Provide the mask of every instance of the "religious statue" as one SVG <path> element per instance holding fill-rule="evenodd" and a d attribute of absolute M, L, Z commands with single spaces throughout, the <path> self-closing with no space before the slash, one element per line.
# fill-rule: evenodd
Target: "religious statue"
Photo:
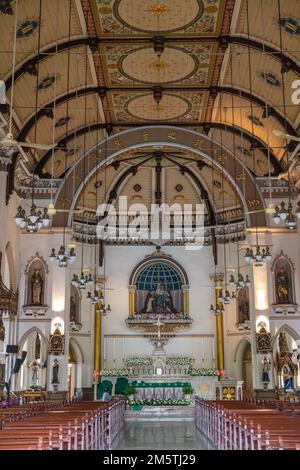
<path fill-rule="evenodd" d="M 77 309 L 75 299 L 72 295 L 70 298 L 70 322 L 76 323 L 77 321 Z"/>
<path fill-rule="evenodd" d="M 0 341 L 3 341 L 4 343 L 5 335 L 5 329 L 2 318 L 2 315 L 0 315 Z"/>
<path fill-rule="evenodd" d="M 146 313 L 176 313 L 173 307 L 172 298 L 170 292 L 168 292 L 162 282 L 158 282 L 155 290 L 148 293 L 146 301 L 145 309 Z"/>
<path fill-rule="evenodd" d="M 31 387 L 33 388 L 38 386 L 39 382 L 38 372 L 40 368 L 40 365 L 38 361 L 36 360 L 32 360 L 34 361 L 31 361 L 28 367 L 31 368 L 32 374 L 32 382 Z"/>
<path fill-rule="evenodd" d="M 270 360 L 265 356 L 262 362 L 262 382 L 264 383 L 268 383 L 270 382 L 269 373 L 271 367 Z"/>
<path fill-rule="evenodd" d="M 286 334 L 284 332 L 280 332 L 278 342 L 279 340 L 279 350 L 281 355 L 284 354 L 289 353 L 289 348 L 287 343 Z"/>
<path fill-rule="evenodd" d="M 289 366 L 285 364 L 282 370 L 283 381 L 284 385 L 284 389 L 285 393 L 289 393 L 289 392 L 293 391 L 294 385 L 293 387 L 294 378 L 293 374 Z"/>
<path fill-rule="evenodd" d="M 291 299 L 289 297 L 289 292 L 290 282 L 288 274 L 284 267 L 280 267 L 277 273 L 276 274 L 276 280 L 275 278 L 276 286 L 276 290 L 277 302 L 280 304 L 287 304 L 291 303 Z"/>
<path fill-rule="evenodd" d="M 250 321 L 250 314 L 249 295 L 249 291 L 247 287 L 241 289 L 238 294 L 238 303 L 237 301 L 238 307 L 238 324 L 242 324 L 248 321 Z"/>
<path fill-rule="evenodd" d="M 59 384 L 59 361 L 56 359 L 55 359 L 52 366 L 52 384 Z"/>
<path fill-rule="evenodd" d="M 33 305 L 40 306 L 42 305 L 43 289 L 43 280 L 40 274 L 40 270 L 39 269 L 35 269 L 34 273 L 31 280 L 31 304 Z"/>

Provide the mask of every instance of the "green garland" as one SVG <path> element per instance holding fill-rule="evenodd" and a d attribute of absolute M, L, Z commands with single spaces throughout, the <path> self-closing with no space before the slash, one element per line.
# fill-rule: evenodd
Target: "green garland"
<path fill-rule="evenodd" d="M 194 362 L 194 359 L 189 357 L 171 357 L 166 359 L 168 360 L 166 361 L 167 365 L 172 366 L 192 366 Z"/>
<path fill-rule="evenodd" d="M 132 358 L 128 358 L 125 362 L 127 367 L 148 366 L 152 366 L 153 365 L 153 361 L 152 358 L 148 357 L 133 357 Z"/>
<path fill-rule="evenodd" d="M 204 369 L 206 368 L 198 369 L 191 368 L 187 371 L 189 375 L 194 377 L 201 376 L 211 377 L 218 376 L 220 375 L 220 371 L 216 369 Z"/>
<path fill-rule="evenodd" d="M 138 399 L 132 400 L 128 402 L 130 406 L 189 406 L 193 403 L 189 400 L 185 399 L 157 399 L 154 398 L 150 399 Z"/>
<path fill-rule="evenodd" d="M 101 371 L 101 377 L 126 377 L 130 375 L 130 370 L 128 369 L 116 369 L 108 370 L 106 369 Z"/>

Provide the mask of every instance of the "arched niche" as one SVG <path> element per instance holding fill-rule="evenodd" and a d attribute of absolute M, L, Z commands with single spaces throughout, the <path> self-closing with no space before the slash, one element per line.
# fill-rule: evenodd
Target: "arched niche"
<path fill-rule="evenodd" d="M 237 297 L 236 306 L 237 312 L 236 310 L 237 318 L 237 327 L 244 327 L 249 325 L 250 321 L 250 300 L 249 289 L 247 286 L 243 288 L 238 290 Z"/>
<path fill-rule="evenodd" d="M 27 355 L 18 375 L 19 389 L 24 390 L 39 388 L 46 391 L 47 383 L 47 368 L 48 346 L 48 340 L 40 330 L 34 327 L 25 333 L 19 343 L 19 349 L 20 355 L 25 351 Z"/>
<path fill-rule="evenodd" d="M 283 313 L 283 311 L 287 313 L 295 313 L 296 309 L 295 290 L 294 275 L 295 271 L 295 267 L 290 258 L 281 251 L 281 252 L 275 259 L 272 265 L 273 298 L 273 307 L 276 313 Z"/>
<path fill-rule="evenodd" d="M 28 261 L 25 270 L 25 292 L 24 307 L 28 307 L 36 309 L 43 307 L 47 309 L 47 296 L 48 272 L 48 267 L 44 259 L 37 253 Z"/>
<path fill-rule="evenodd" d="M 84 358 L 81 348 L 77 342 L 74 338 L 70 338 L 69 345 L 69 351 L 68 374 L 68 392 L 70 400 L 73 397 L 82 398 L 82 378 Z"/>
<path fill-rule="evenodd" d="M 130 297 L 130 316 L 141 315 L 150 317 L 159 315 L 168 317 L 185 316 L 189 316 L 189 286 L 187 274 L 180 264 L 178 263 L 170 256 L 165 255 L 162 251 L 158 250 L 155 254 L 147 257 L 135 267 L 131 275 L 129 283 Z"/>

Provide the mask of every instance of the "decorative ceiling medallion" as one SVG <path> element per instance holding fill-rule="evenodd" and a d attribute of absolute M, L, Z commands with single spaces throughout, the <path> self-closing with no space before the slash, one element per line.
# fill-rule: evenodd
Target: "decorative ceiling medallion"
<path fill-rule="evenodd" d="M 300 23 L 295 19 L 291 17 L 284 17 L 279 20 L 278 23 L 286 32 L 292 35 L 300 35 Z"/>
<path fill-rule="evenodd" d="M 167 93 L 165 93 L 162 98 L 159 104 L 156 104 L 152 94 L 143 95 L 132 98 L 127 102 L 125 109 L 128 114 L 133 117 L 139 119 L 151 121 L 165 121 L 175 119 L 179 119 L 186 115 L 191 109 L 191 105 L 188 100 L 182 97 Z"/>
<path fill-rule="evenodd" d="M 133 189 L 134 189 L 135 192 L 139 192 L 143 189 L 142 188 L 140 184 L 135 184 Z"/>
<path fill-rule="evenodd" d="M 166 83 L 174 83 L 183 80 L 189 79 L 199 68 L 199 62 L 196 56 L 188 53 L 177 47 L 166 47 L 162 57 L 158 58 L 153 49 L 148 47 L 133 50 L 128 54 L 121 57 L 118 66 L 120 73 L 131 80 L 143 83 L 161 84 Z"/>
<path fill-rule="evenodd" d="M 135 0 L 134 3 L 130 0 L 115 0 L 113 7 L 114 15 L 119 22 L 128 28 L 143 33 L 170 33 L 191 27 L 202 18 L 204 11 L 204 4 L 203 0 L 185 0 L 183 10 L 182 5 L 182 0 Z"/>
<path fill-rule="evenodd" d="M 38 86 L 38 90 L 41 91 L 47 89 L 52 86 L 55 82 L 56 81 L 56 77 L 53 73 L 53 75 L 49 75 L 44 78 L 39 82 Z"/>
<path fill-rule="evenodd" d="M 252 156 L 252 152 L 248 149 L 245 148 L 241 146 L 236 146 L 236 148 L 242 155 L 246 157 L 250 157 Z"/>
<path fill-rule="evenodd" d="M 278 78 L 274 73 L 270 72 L 262 72 L 261 71 L 260 76 L 265 82 L 274 87 L 280 88 L 282 85 L 281 81 Z"/>
<path fill-rule="evenodd" d="M 177 184 L 175 187 L 175 191 L 179 193 L 181 193 L 183 190 L 183 186 L 181 184 Z"/>
<path fill-rule="evenodd" d="M 258 126 L 263 128 L 264 126 L 264 125 L 261 120 L 257 117 L 256 116 L 248 115 L 248 119 L 254 124 Z"/>
<path fill-rule="evenodd" d="M 35 19 L 29 19 L 31 20 L 26 20 L 23 22 L 18 26 L 16 35 L 18 39 L 21 39 L 29 37 L 38 29 L 39 25 L 39 21 Z"/>
<path fill-rule="evenodd" d="M 59 128 L 62 127 L 68 123 L 71 119 L 71 117 L 69 116 L 65 116 L 67 117 L 63 117 L 58 120 L 55 124 L 55 128 Z"/>

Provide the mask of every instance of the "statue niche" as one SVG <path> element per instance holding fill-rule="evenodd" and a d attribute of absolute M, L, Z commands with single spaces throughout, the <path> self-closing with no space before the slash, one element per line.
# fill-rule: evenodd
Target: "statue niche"
<path fill-rule="evenodd" d="M 28 264 L 25 272 L 26 278 L 26 306 L 35 307 L 41 307 L 45 306 L 46 296 L 46 283 L 47 269 L 46 265 L 42 259 L 37 255 L 32 258 Z"/>
<path fill-rule="evenodd" d="M 237 306 L 237 324 L 239 325 L 244 324 L 250 321 L 250 310 L 249 293 L 249 289 L 248 287 L 244 287 L 238 291 Z"/>
<path fill-rule="evenodd" d="M 173 317 L 183 315 L 183 283 L 180 274 L 175 267 L 161 260 L 147 264 L 139 273 L 136 282 L 136 313 L 151 317 L 160 316 Z"/>
<path fill-rule="evenodd" d="M 273 269 L 274 292 L 275 290 L 275 305 L 289 305 L 294 304 L 294 291 L 293 274 L 294 268 L 290 260 L 282 254 L 274 261 Z"/>
<path fill-rule="evenodd" d="M 81 298 L 78 289 L 74 286 L 72 284 L 70 292 L 70 312 L 69 316 L 70 320 L 70 330 L 75 330 L 76 332 L 76 327 L 81 326 L 80 319 L 80 310 Z"/>

